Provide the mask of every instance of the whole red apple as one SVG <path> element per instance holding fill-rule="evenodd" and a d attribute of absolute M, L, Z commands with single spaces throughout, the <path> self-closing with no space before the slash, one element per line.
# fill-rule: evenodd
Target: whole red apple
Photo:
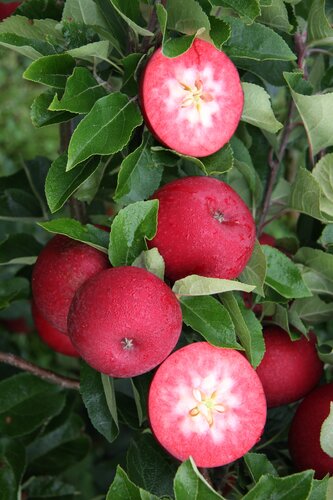
<path fill-rule="evenodd" d="M 333 400 L 333 384 L 331 383 L 319 387 L 314 390 L 300 403 L 292 422 L 289 433 L 289 449 L 295 465 L 298 470 L 315 469 L 315 478 L 320 479 L 327 474 L 333 475 L 333 458 L 323 451 L 320 444 L 320 434 L 322 425 L 324 421 L 328 416 L 330 412 L 330 405 Z"/>
<path fill-rule="evenodd" d="M 178 57 L 170 58 L 163 55 L 161 48 L 156 51 L 146 65 L 141 82 L 140 93 L 141 106 L 147 125 L 159 141 L 170 148 L 184 154 L 199 157 L 206 156 L 214 153 L 227 143 L 236 130 L 241 117 L 244 99 L 239 76 L 236 68 L 229 58 L 212 44 L 196 38 L 190 49 Z"/>
<path fill-rule="evenodd" d="M 176 351 L 167 358 L 157 370 L 150 387 L 148 403 L 149 420 L 153 433 L 162 446 L 172 455 L 182 461 L 192 456 L 198 467 L 218 467 L 229 463 L 239 458 L 249 451 L 260 439 L 266 419 L 266 402 L 262 385 L 255 371 L 245 357 L 235 350 L 215 347 L 204 341 L 190 344 Z"/>
<path fill-rule="evenodd" d="M 231 279 L 236 278 L 242 271 L 246 265 L 252 253 L 255 240 L 255 225 L 250 211 L 236 192 L 227 184 L 214 178 L 200 176 L 178 179 L 167 184 L 155 192 L 152 198 L 159 200 L 158 225 L 156 236 L 147 244 L 151 248 L 156 246 L 166 262 L 166 274 L 170 280 L 176 280 L 191 274 L 196 274 L 208 277 Z"/>
<path fill-rule="evenodd" d="M 56 352 L 69 356 L 74 357 L 79 357 L 79 355 L 75 349 L 68 336 L 64 334 L 55 328 L 49 323 L 46 320 L 37 308 L 33 301 L 32 306 L 32 312 L 35 325 L 38 333 L 43 342 L 47 344 L 50 348 Z"/>
<path fill-rule="evenodd" d="M 104 269 L 110 266 L 107 256 L 103 253 L 85 244 L 61 235 L 55 235 L 48 243 L 39 255 L 33 270 L 32 283 L 32 287 L 33 297 L 36 305 L 48 322 L 54 327 L 64 333 L 67 333 L 67 317 L 70 304 L 77 289 L 89 278 Z"/>
<path fill-rule="evenodd" d="M 0 3 L 0 21 L 1 21 L 6 18 L 13 14 L 13 13 L 20 4 L 20 2 L 13 2 L 11 3 Z"/>
<path fill-rule="evenodd" d="M 287 332 L 276 326 L 265 327 L 263 334 L 265 342 L 266 350 L 263 358 L 256 370 L 264 388 L 268 407 L 274 407 L 293 402 L 298 400 L 307 394 L 319 383 L 323 370 L 323 365 L 318 356 L 316 349 L 316 337 L 314 333 L 310 333 L 310 340 L 303 336 L 298 340 L 292 341 Z"/>
<path fill-rule="evenodd" d="M 75 347 L 85 361 L 98 371 L 116 377 L 132 377 L 149 371 L 163 361 L 175 347 L 181 333 L 182 321 L 181 309 L 176 297 L 167 285 L 155 275 L 141 268 L 122 266 L 105 270 L 88 280 L 75 294 L 68 316 L 68 332 Z"/>

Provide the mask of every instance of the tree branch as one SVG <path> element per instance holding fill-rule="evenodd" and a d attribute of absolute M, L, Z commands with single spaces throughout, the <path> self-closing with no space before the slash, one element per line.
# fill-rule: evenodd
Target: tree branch
<path fill-rule="evenodd" d="M 40 378 L 53 384 L 61 386 L 63 388 L 70 389 L 79 390 L 80 385 L 79 381 L 69 378 L 64 377 L 56 374 L 48 370 L 39 367 L 15 355 L 8 353 L 0 352 L 0 362 L 10 365 L 30 373 Z"/>

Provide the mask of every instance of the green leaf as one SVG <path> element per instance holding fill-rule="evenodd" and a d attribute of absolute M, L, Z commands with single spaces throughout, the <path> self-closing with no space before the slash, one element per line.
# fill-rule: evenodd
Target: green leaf
<path fill-rule="evenodd" d="M 268 131 L 268 132 L 275 133 L 283 127 L 283 126 L 275 117 L 271 107 L 269 94 L 260 86 L 250 83 L 243 82 L 242 86 L 244 94 L 244 106 L 241 120 L 248 123 Z"/>
<path fill-rule="evenodd" d="M 42 249 L 42 245 L 30 234 L 22 233 L 15 233 L 7 236 L 0 244 L 0 265 L 15 264 L 31 265 L 35 263 L 37 257 Z"/>
<path fill-rule="evenodd" d="M 110 0 L 111 4 L 117 12 L 126 22 L 133 30 L 136 33 L 143 36 L 153 36 L 152 32 L 144 28 L 143 27 L 144 21 L 141 15 L 140 8 L 138 0 L 133 0 L 125 2 L 122 0 Z"/>
<path fill-rule="evenodd" d="M 110 487 L 105 500 L 122 500 L 126 499 L 135 500 L 158 500 L 158 497 L 140 488 L 133 483 L 128 477 L 125 471 L 118 465 L 117 468 L 115 477 Z"/>
<path fill-rule="evenodd" d="M 246 308 L 240 301 L 238 302 L 233 294 L 229 292 L 220 296 L 222 302 L 228 311 L 234 324 L 237 336 L 239 339 L 246 352 L 248 359 L 255 369 L 260 364 L 265 352 L 265 346 L 262 331 L 262 326 L 260 322 L 256 317 L 252 310 Z"/>
<path fill-rule="evenodd" d="M 23 77 L 28 80 L 39 83 L 56 88 L 62 89 L 65 88 L 67 78 L 71 75 L 75 66 L 75 60 L 70 55 L 64 54 L 58 54 L 56 55 L 51 55 L 40 58 L 30 64 L 23 74 Z"/>
<path fill-rule="evenodd" d="M 154 274 L 162 280 L 164 280 L 165 266 L 164 259 L 160 254 L 157 248 L 153 248 L 149 250 L 142 251 L 140 255 L 133 261 L 132 266 L 133 266 L 145 269 Z"/>
<path fill-rule="evenodd" d="M 300 319 L 308 324 L 316 324 L 324 322 L 329 321 L 333 314 L 333 302 L 325 302 L 316 295 L 312 296 L 314 297 L 294 300 L 291 306 L 290 312 L 296 312 Z"/>
<path fill-rule="evenodd" d="M 62 20 L 74 20 L 75 22 L 82 23 L 86 25 L 97 26 L 107 26 L 103 17 L 103 16 L 93 0 L 67 0 L 64 5 L 62 16 Z"/>
<path fill-rule="evenodd" d="M 115 395 L 114 383 L 113 378 L 109 376 L 102 373 L 101 376 L 102 384 L 108 409 L 111 416 L 117 428 L 118 430 L 119 428 L 117 410 L 116 400 Z"/>
<path fill-rule="evenodd" d="M 282 37 L 270 28 L 258 23 L 254 22 L 250 25 L 246 25 L 241 20 L 234 18 L 228 17 L 224 18 L 231 26 L 231 37 L 224 45 L 224 49 L 231 58 L 235 57 L 249 59 L 253 59 L 259 61 L 271 60 L 284 61 L 291 61 L 296 59 L 296 57 Z"/>
<path fill-rule="evenodd" d="M 226 279 L 210 278 L 197 275 L 191 275 L 176 281 L 172 289 L 175 294 L 179 296 L 194 296 L 209 295 L 233 291 L 241 291 L 250 292 L 254 290 L 255 286 L 244 284 L 237 281 L 229 280 Z"/>
<path fill-rule="evenodd" d="M 245 2 L 242 0 L 209 0 L 212 5 L 217 6 L 226 6 L 230 7 L 234 10 L 248 23 L 253 21 L 256 17 L 260 15 L 261 10 L 259 0 L 248 0 Z"/>
<path fill-rule="evenodd" d="M 145 56 L 141 53 L 131 53 L 122 59 L 122 63 L 124 71 L 121 90 L 126 94 L 132 97 L 138 94 L 138 84 L 136 80 L 136 71 Z"/>
<path fill-rule="evenodd" d="M 102 381 L 101 374 L 93 369 L 85 363 L 81 361 L 80 393 L 92 424 L 110 443 L 115 440 L 119 433 L 118 423 L 113 419 L 109 409 Z"/>
<path fill-rule="evenodd" d="M 108 57 L 110 50 L 110 45 L 108 41 L 104 40 L 102 41 L 92 42 L 88 44 L 75 48 L 67 50 L 67 54 L 77 59 L 81 59 L 96 64 L 102 61 L 105 61 L 113 65 L 118 68 Z"/>
<path fill-rule="evenodd" d="M 325 0 L 314 0 L 311 6 L 308 17 L 307 32 L 307 44 L 312 45 L 333 45 L 333 30 L 326 16 L 325 11 Z"/>
<path fill-rule="evenodd" d="M 25 447 L 18 441 L 11 440 L 6 438 L 0 439 L 0 460 L 1 464 L 0 473 L 0 490 L 1 500 L 17 500 L 21 495 L 19 488 L 25 467 Z"/>
<path fill-rule="evenodd" d="M 67 154 L 63 154 L 52 163 L 52 164 L 47 175 L 45 186 L 45 191 L 48 204 L 51 212 L 54 213 L 59 210 L 72 195 L 86 180 L 90 178 L 99 166 L 99 157 L 92 157 L 83 164 L 80 169 L 76 169 L 68 172 L 66 170 L 67 158 Z"/>
<path fill-rule="evenodd" d="M 291 498 L 294 500 L 303 500 L 307 499 L 311 491 L 313 476 L 313 472 L 311 470 L 291 475 L 283 478 L 275 477 L 269 474 L 262 476 L 259 481 L 243 498 L 245 500 L 262 500 L 274 497 L 274 500 L 286 500 Z"/>
<path fill-rule="evenodd" d="M 10 33 L 0 33 L 0 46 L 11 49 L 26 57 L 30 59 L 35 60 L 43 56 L 54 52 L 53 48 L 49 45 L 43 42 L 36 40 L 29 39 Z"/>
<path fill-rule="evenodd" d="M 321 480 L 315 480 L 315 478 L 312 482 L 312 487 L 310 495 L 307 500 L 327 500 L 332 496 L 330 490 L 329 492 L 329 487 L 332 482 L 331 478 L 327 476 Z"/>
<path fill-rule="evenodd" d="M 95 80 L 90 71 L 82 67 L 75 68 L 73 73 L 67 80 L 64 94 L 59 101 L 57 94 L 55 95 L 48 109 L 52 111 L 66 110 L 75 113 L 88 113 L 98 99 L 105 96 L 106 92 L 100 84 Z"/>
<path fill-rule="evenodd" d="M 266 274 L 266 260 L 265 255 L 262 249 L 260 244 L 256 241 L 253 252 L 249 261 L 247 265 L 239 277 L 241 281 L 248 284 L 255 285 L 254 292 L 264 297 L 264 290 L 263 288 L 265 280 Z"/>
<path fill-rule="evenodd" d="M 122 204 L 127 204 L 147 199 L 156 191 L 160 184 L 163 172 L 163 166 L 155 163 L 150 147 L 151 143 L 151 138 L 148 134 L 142 141 L 141 145 L 124 159 L 121 164 L 118 176 L 116 191 L 114 197 L 115 201 Z"/>
<path fill-rule="evenodd" d="M 222 304 L 212 297 L 207 296 L 201 297 L 181 297 L 180 301 L 183 317 L 183 321 L 194 330 L 198 332 L 211 344 L 218 347 L 230 348 L 237 349 L 241 348 L 236 339 L 235 329 L 229 313 Z"/>
<path fill-rule="evenodd" d="M 123 209 L 117 214 L 113 221 L 111 228 L 109 255 L 112 266 L 131 265 L 135 259 L 139 256 L 141 252 L 147 249 L 146 239 L 151 240 L 156 233 L 157 224 L 158 200 L 150 200 L 148 201 L 141 201 L 134 203 Z"/>
<path fill-rule="evenodd" d="M 270 83 L 275 86 L 285 86 L 285 80 L 283 76 L 283 72 L 291 72 L 294 68 L 294 64 L 290 61 L 279 61 L 273 60 L 258 61 L 251 59 L 242 58 L 238 57 L 232 57 L 232 59 L 237 68 L 240 68 L 250 72 L 260 78 L 265 82 Z"/>
<path fill-rule="evenodd" d="M 216 47 L 220 50 L 222 49 L 224 44 L 228 41 L 231 35 L 231 28 L 230 24 L 221 19 L 213 18 L 215 17 L 210 17 L 209 20 L 211 26 L 210 33 L 210 37 Z"/>
<path fill-rule="evenodd" d="M 333 245 L 333 224 L 329 224 L 324 227 L 324 228 L 322 233 L 318 241 L 324 248 L 332 249 L 331 248 Z"/>
<path fill-rule="evenodd" d="M 255 483 L 257 483 L 263 475 L 269 474 L 273 476 L 278 476 L 278 473 L 273 465 L 264 454 L 258 453 L 248 453 L 244 456 L 244 460 Z"/>
<path fill-rule="evenodd" d="M 326 419 L 322 423 L 320 434 L 320 444 L 321 448 L 329 457 L 333 458 L 333 401 L 330 404 L 330 412 Z"/>
<path fill-rule="evenodd" d="M 138 486 L 158 496 L 167 495 L 173 496 L 173 481 L 177 468 L 175 461 L 170 458 L 162 449 L 150 433 L 145 432 L 136 439 L 132 441 L 128 449 L 127 456 L 127 468 L 129 479 Z"/>
<path fill-rule="evenodd" d="M 82 225 L 79 221 L 68 218 L 62 218 L 38 224 L 50 233 L 62 234 L 76 240 L 87 244 L 107 254 L 107 250 L 109 239 L 109 234 L 105 231 L 98 228 L 90 224 Z"/>
<path fill-rule="evenodd" d="M 195 463 L 192 458 L 190 458 L 183 462 L 178 469 L 174 481 L 174 485 L 175 499 L 178 500 L 199 500 L 203 499 L 208 500 L 212 500 L 223 499 L 223 497 L 216 492 L 200 473 Z"/>
<path fill-rule="evenodd" d="M 296 89 L 302 79 L 302 73 L 283 73 L 291 92 L 291 94 L 305 127 L 312 155 L 316 155 L 320 150 L 333 145 L 333 122 L 331 118 L 333 110 L 333 93 L 328 93 L 320 95 L 304 95 L 300 93 Z"/>
<path fill-rule="evenodd" d="M 107 162 L 104 163 L 100 161 L 96 169 L 79 187 L 75 193 L 74 196 L 76 199 L 82 202 L 86 202 L 89 204 L 93 201 L 99 190 L 102 181 L 104 176 L 105 171 L 107 167 Z M 87 161 L 90 163 L 94 157 Z"/>
<path fill-rule="evenodd" d="M 46 499 L 52 500 L 57 499 L 70 500 L 74 499 L 77 493 L 76 489 L 73 485 L 64 483 L 63 481 L 55 477 L 47 476 L 41 476 L 39 477 L 33 477 L 30 479 L 26 489 L 29 498 L 34 500 L 41 499 Z"/>
<path fill-rule="evenodd" d="M 289 22 L 288 12 L 283 0 L 275 0 L 268 6 L 261 6 L 261 16 L 256 20 L 272 28 L 283 31 L 288 33 L 294 28 Z"/>
<path fill-rule="evenodd" d="M 318 294 L 323 293 L 333 294 L 333 255 L 325 252 L 321 250 L 304 247 L 298 251 L 294 257 L 295 261 L 306 267 L 305 272 L 303 270 L 303 278 L 311 290 Z"/>
<path fill-rule="evenodd" d="M 297 267 L 286 255 L 275 248 L 267 245 L 261 245 L 266 258 L 267 266 L 266 283 L 278 293 L 287 298 L 299 298 L 308 297 L 312 295 L 310 291 L 304 282 L 301 273 Z"/>
<path fill-rule="evenodd" d="M 32 104 L 31 109 L 31 119 L 34 126 L 38 128 L 44 126 L 68 121 L 75 117 L 75 114 L 69 113 L 66 111 L 50 111 L 49 107 L 55 95 L 54 90 L 49 90 L 44 92 L 35 98 Z"/>
<path fill-rule="evenodd" d="M 204 34 L 207 38 L 210 30 L 210 25 L 208 17 L 203 10 L 198 2 L 194 0 L 184 0 L 180 2 L 177 0 L 170 0 L 166 3 L 167 17 L 167 27 L 172 30 L 180 32 L 186 35 L 192 35 L 203 28 L 205 29 Z"/>
<path fill-rule="evenodd" d="M 35 196 L 34 196 L 29 192 L 22 189 L 11 188 L 9 189 L 5 189 L 2 194 L 0 192 L 0 219 L 6 219 L 10 220 L 17 219 L 35 219 L 43 216 L 42 211 L 39 203 Z"/>
<path fill-rule="evenodd" d="M 26 299 L 29 295 L 29 282 L 26 278 L 20 277 L 15 277 L 8 279 L 2 279 L 0 282 L 0 309 L 6 308 L 15 300 Z"/>
<path fill-rule="evenodd" d="M 320 159 L 315 166 L 312 172 L 313 177 L 316 179 L 321 189 L 320 206 L 321 211 L 330 218 L 333 218 L 333 153 L 327 154 Z"/>
<path fill-rule="evenodd" d="M 79 124 L 73 134 L 69 145 L 67 171 L 73 168 L 78 164 L 94 155 L 109 155 L 121 150 L 128 142 L 134 129 L 142 123 L 142 117 L 136 104 L 130 100 L 123 94 L 116 92 L 98 100 L 91 110 Z"/>

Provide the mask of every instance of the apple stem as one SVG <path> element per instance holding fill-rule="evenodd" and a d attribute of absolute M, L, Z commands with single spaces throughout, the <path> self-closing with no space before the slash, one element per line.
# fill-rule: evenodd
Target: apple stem
<path fill-rule="evenodd" d="M 48 370 L 39 367 L 15 355 L 8 353 L 0 352 L 0 362 L 13 366 L 17 368 L 33 374 L 33 375 L 53 384 L 61 386 L 62 388 L 69 389 L 79 390 L 80 384 L 78 380 L 76 380 L 58 375 Z"/>

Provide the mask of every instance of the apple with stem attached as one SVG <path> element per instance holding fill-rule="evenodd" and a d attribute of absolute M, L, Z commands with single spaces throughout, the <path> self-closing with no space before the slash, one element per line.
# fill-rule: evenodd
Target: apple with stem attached
<path fill-rule="evenodd" d="M 162 446 L 172 455 L 182 461 L 192 456 L 198 467 L 216 467 L 227 464 L 241 457 L 251 449 L 260 439 L 266 420 L 266 401 L 262 385 L 255 371 L 245 357 L 235 350 L 215 347 L 204 341 L 187 345 L 170 355 L 157 370 L 150 387 L 148 404 L 149 420 L 153 433 Z"/>
<path fill-rule="evenodd" d="M 68 319 L 68 333 L 76 349 L 87 363 L 100 372 L 116 377 L 132 377 L 149 371 L 162 362 L 174 348 L 180 336 L 182 325 L 181 308 L 175 295 L 161 279 L 144 269 L 127 266 L 121 266 L 102 271 L 87 281 L 76 293 L 70 308 Z"/>
<path fill-rule="evenodd" d="M 149 60 L 143 73 L 140 89 L 140 98 L 142 110 L 147 125 L 159 141 L 168 147 L 182 154 L 198 157 L 210 155 L 222 148 L 229 140 L 236 130 L 241 117 L 244 99 L 239 75 L 236 68 L 229 58 L 212 44 L 200 39 L 195 39 L 191 47 L 183 54 L 174 58 L 164 56 L 160 47 Z"/>
<path fill-rule="evenodd" d="M 265 327 L 263 332 L 266 350 L 263 358 L 256 370 L 264 388 L 268 407 L 274 407 L 290 403 L 298 400 L 307 394 L 319 383 L 323 370 L 323 364 L 318 356 L 316 348 L 316 336 L 312 331 L 309 336 L 309 340 L 304 336 L 297 340 L 292 341 L 286 331 L 276 326 Z"/>
<path fill-rule="evenodd" d="M 70 305 L 76 291 L 86 280 L 104 269 L 110 267 L 107 255 L 96 249 L 83 243 L 74 240 L 62 235 L 55 235 L 44 248 L 38 257 L 33 271 L 32 282 L 32 288 L 33 298 L 37 307 L 49 323 L 54 327 L 63 333 L 67 333 L 67 316 Z"/>
<path fill-rule="evenodd" d="M 151 248 L 156 246 L 165 261 L 167 277 L 173 281 L 184 277 L 193 274 L 209 277 L 231 279 L 236 278 L 243 270 L 251 256 L 255 241 L 255 226 L 253 218 L 247 206 L 235 191 L 227 184 L 214 178 L 201 176 L 178 179 L 165 185 L 154 193 L 152 198 L 159 200 L 158 223 L 156 236 L 147 244 Z"/>

